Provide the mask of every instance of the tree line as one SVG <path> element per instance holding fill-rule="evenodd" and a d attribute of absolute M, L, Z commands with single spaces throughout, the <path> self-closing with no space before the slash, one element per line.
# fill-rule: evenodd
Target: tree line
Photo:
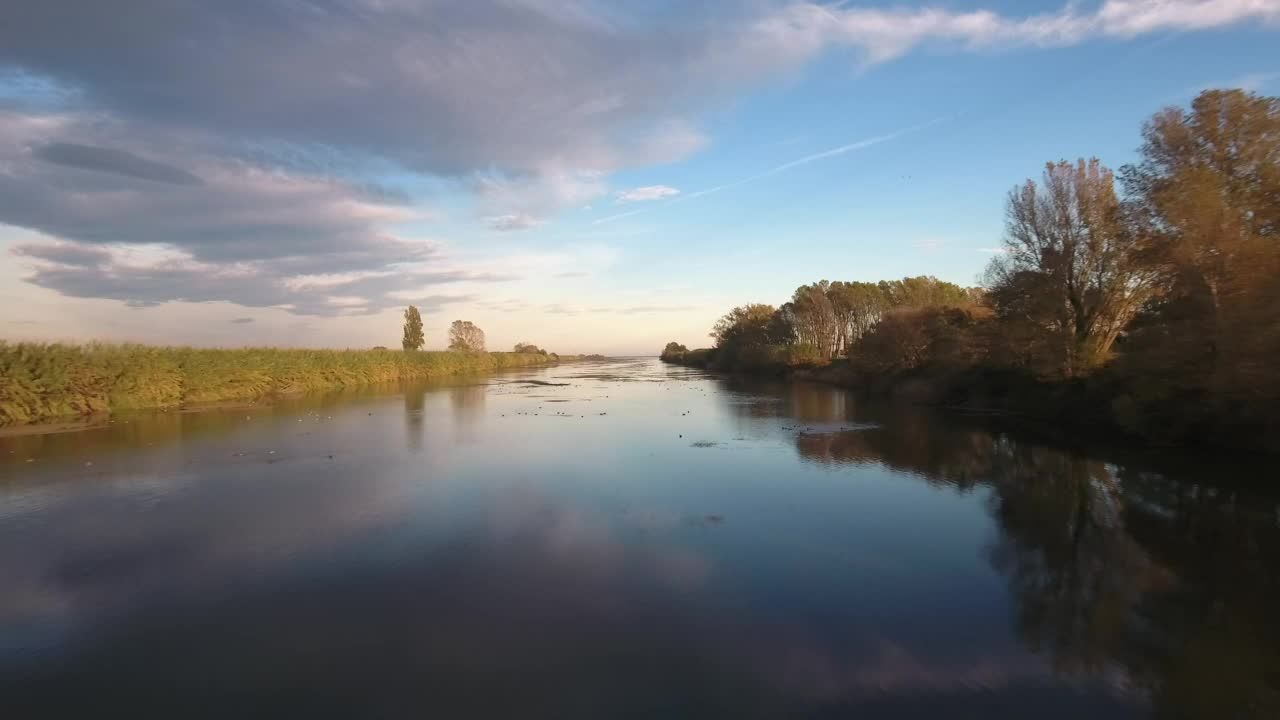
<path fill-rule="evenodd" d="M 927 277 L 876 283 L 823 281 L 800 287 L 782 307 L 754 304 L 734 308 L 713 327 L 714 349 L 700 353 L 669 344 L 664 356 L 736 369 L 825 364 L 840 358 L 864 373 L 955 373 L 976 368 L 1007 371 L 1046 382 L 1106 385 L 1112 394 L 1109 411 L 1124 423 L 1159 421 L 1160 413 L 1195 409 L 1256 424 L 1276 425 L 1274 406 L 1280 396 L 1280 196 L 1280 99 L 1237 90 L 1208 90 L 1193 100 L 1189 108 L 1165 108 L 1144 123 L 1138 160 L 1114 172 L 1097 159 L 1049 162 L 1038 180 L 1029 179 L 1013 188 L 1006 199 L 1003 251 L 990 262 L 979 288 L 966 288 Z"/>

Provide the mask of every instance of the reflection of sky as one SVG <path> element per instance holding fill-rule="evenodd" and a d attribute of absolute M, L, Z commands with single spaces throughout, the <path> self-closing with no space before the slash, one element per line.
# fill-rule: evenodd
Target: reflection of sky
<path fill-rule="evenodd" d="M 667 371 L 650 363 L 627 369 L 624 378 L 587 374 L 578 366 L 504 374 L 454 387 L 411 389 L 406 395 L 362 396 L 320 406 L 296 404 L 180 417 L 181 431 L 158 443 L 134 424 L 32 441 L 0 440 L 0 449 L 37 455 L 33 464 L 17 453 L 3 467 L 22 470 L 22 478 L 0 486 L 0 634 L 11 661 L 34 645 L 65 654 L 126 652 L 144 657 L 159 640 L 147 624 L 153 616 L 182 615 L 197 607 L 217 624 L 254 626 L 283 663 L 293 651 L 277 647 L 293 636 L 336 635 L 313 642 L 339 666 L 364 664 L 396 673 L 358 650 L 357 627 L 389 643 L 428 642 L 414 662 L 494 670 L 544 660 L 568 674 L 586 673 L 613 653 L 641 652 L 657 683 L 675 683 L 690 663 L 718 676 L 755 678 L 758 693 L 827 702 L 850 693 L 960 692 L 1048 681 L 1051 672 L 1012 635 L 1007 587 L 983 554 L 994 534 L 984 489 L 964 490 L 877 464 L 846 465 L 801 461 L 791 427 L 799 421 L 837 425 L 860 423 L 844 398 L 762 401 L 770 413 L 743 413 L 745 390 L 728 394 L 716 381 L 688 378 L 658 383 Z M 223 642 L 181 622 L 177 633 L 193 644 Z M 307 611 L 279 628 L 265 621 L 299 605 Z M 523 379 L 571 383 L 567 386 L 521 384 Z"/>

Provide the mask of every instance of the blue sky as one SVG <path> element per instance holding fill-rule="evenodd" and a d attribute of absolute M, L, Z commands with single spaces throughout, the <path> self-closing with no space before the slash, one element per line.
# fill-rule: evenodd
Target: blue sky
<path fill-rule="evenodd" d="M 411 301 L 424 308 L 429 346 L 442 346 L 450 320 L 468 318 L 485 328 L 494 349 L 527 339 L 563 352 L 653 353 L 670 339 L 701 345 L 715 317 L 737 303 L 784 301 L 796 285 L 820 279 L 872 280 L 922 274 L 973 285 L 1000 240 L 1004 194 L 1051 160 L 1095 155 L 1116 168 L 1134 159 L 1143 120 L 1165 105 L 1184 105 L 1204 87 L 1238 87 L 1280 94 L 1280 0 L 1108 0 L 1096 2 L 805 3 L 756 1 L 646 4 L 523 0 L 271 0 L 240 5 L 176 2 L 167 17 L 148 11 L 145 3 L 47 0 L 0 29 L 0 337 L 11 339 L 100 339 L 221 345 L 266 344 L 357 347 L 398 342 L 401 307 Z"/>

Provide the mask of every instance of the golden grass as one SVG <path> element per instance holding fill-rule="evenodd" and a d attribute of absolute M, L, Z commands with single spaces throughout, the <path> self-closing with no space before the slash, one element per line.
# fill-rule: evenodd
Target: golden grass
<path fill-rule="evenodd" d="M 0 425 L 26 423 L 52 418 L 132 409 L 177 407 L 204 403 L 253 400 L 273 395 L 337 387 L 426 378 L 476 371 L 554 363 L 557 358 L 537 354 L 372 350 L 322 350 L 259 348 L 223 349 L 97 343 L 84 345 L 33 343 L 0 343 Z"/>

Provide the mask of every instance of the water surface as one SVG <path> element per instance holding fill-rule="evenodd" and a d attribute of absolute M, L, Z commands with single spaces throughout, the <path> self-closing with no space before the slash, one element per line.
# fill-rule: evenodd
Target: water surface
<path fill-rule="evenodd" d="M 123 416 L 108 426 L 76 432 L 0 438 L 0 703 L 6 717 L 159 716 L 453 717 L 1280 718 L 1280 504 L 1267 466 L 1062 450 L 950 416 L 860 405 L 846 391 L 817 385 L 760 385 L 638 359 L 532 369 L 397 388 L 373 388 L 292 399 L 267 407 Z"/>

